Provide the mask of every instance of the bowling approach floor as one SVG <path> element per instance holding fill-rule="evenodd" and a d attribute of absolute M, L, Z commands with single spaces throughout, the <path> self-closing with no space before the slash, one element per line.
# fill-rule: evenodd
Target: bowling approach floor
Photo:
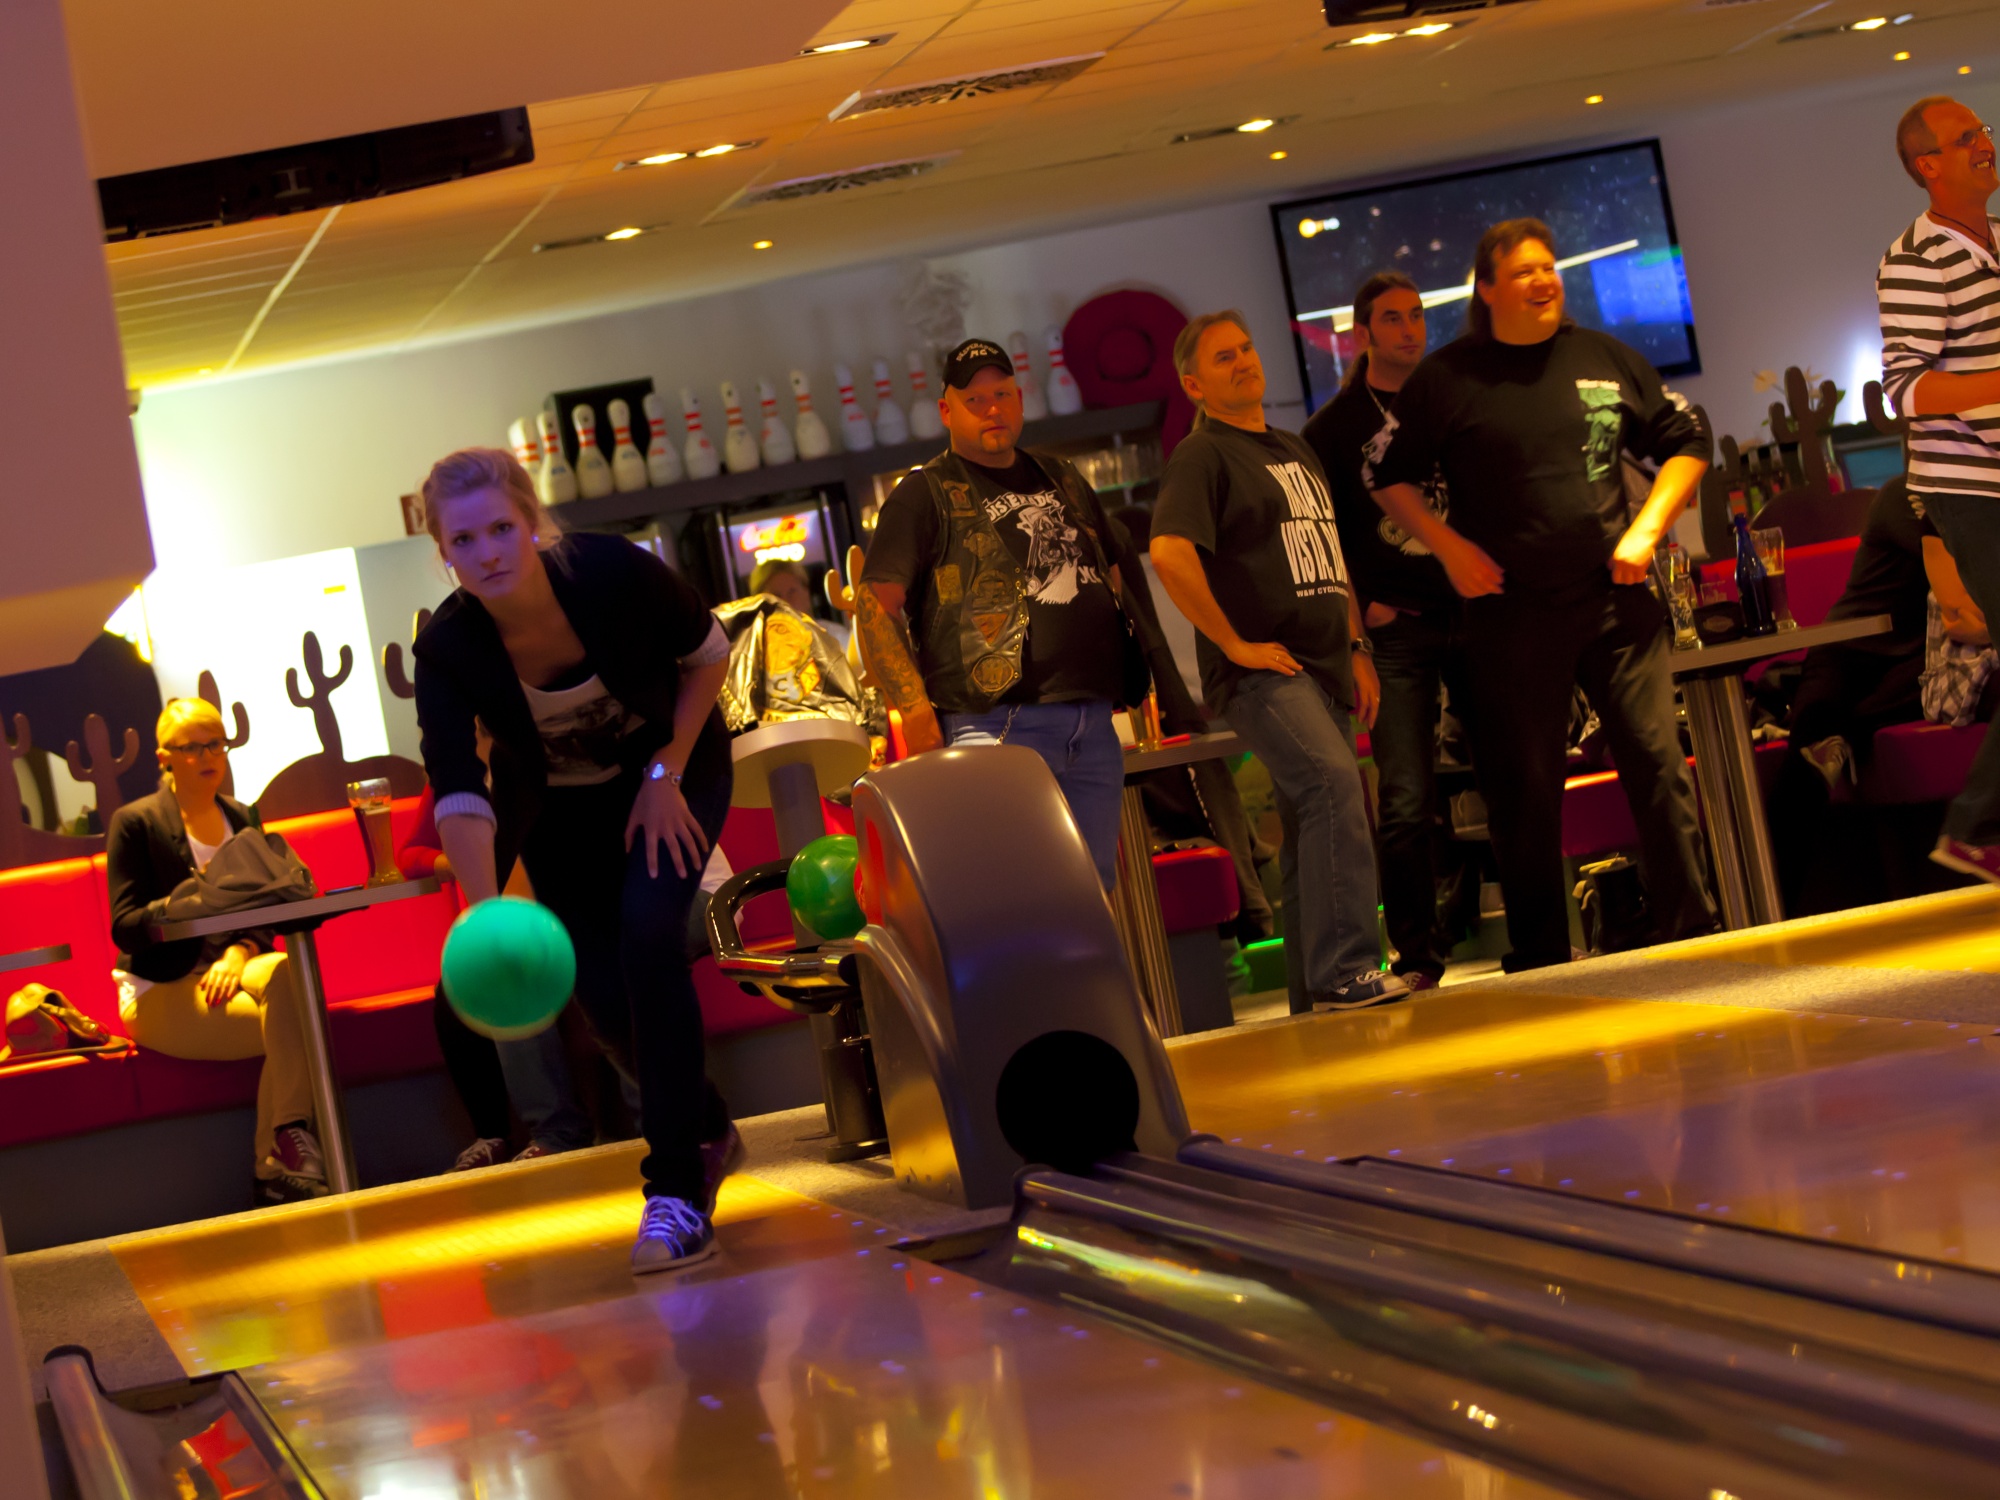
<path fill-rule="evenodd" d="M 896 1191 L 879 1165 L 825 1166 L 811 1140 L 816 1110 L 746 1122 L 753 1164 L 724 1191 L 718 1260 L 675 1280 L 634 1284 L 623 1265 L 638 1211 L 632 1145 L 13 1259 L 31 1354 L 63 1342 L 90 1346 L 110 1390 L 238 1369 L 329 1495 L 968 1494 L 1545 1496 L 1557 1491 L 1068 1312 L 996 1289 L 904 1249 L 905 1236 L 945 1236 L 1005 1217 L 956 1215 Z M 1194 1126 L 1250 1148 L 1315 1159 L 1373 1155 L 2000 1272 L 2000 891 L 1977 889 L 1449 989 L 1384 1010 L 1273 1021 L 1173 1043 L 1172 1058 Z"/>

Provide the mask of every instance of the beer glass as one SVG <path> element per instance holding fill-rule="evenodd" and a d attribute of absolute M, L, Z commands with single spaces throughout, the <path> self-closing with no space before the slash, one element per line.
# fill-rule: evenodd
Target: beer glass
<path fill-rule="evenodd" d="M 355 816 L 371 865 L 367 885 L 371 887 L 399 883 L 403 878 L 395 865 L 390 783 L 385 777 L 347 783 L 346 791 L 349 804 Z"/>
<path fill-rule="evenodd" d="M 1699 583 L 1692 561 L 1684 551 L 1676 545 L 1658 549 L 1656 558 L 1673 626 L 1675 649 L 1694 649 L 1700 645 L 1694 612 L 1699 602 Z"/>
<path fill-rule="evenodd" d="M 1752 529 L 1752 541 L 1765 568 L 1769 586 L 1769 600 L 1776 629 L 1781 632 L 1799 629 L 1798 624 L 1789 608 L 1786 582 L 1783 535 L 1781 528 Z"/>

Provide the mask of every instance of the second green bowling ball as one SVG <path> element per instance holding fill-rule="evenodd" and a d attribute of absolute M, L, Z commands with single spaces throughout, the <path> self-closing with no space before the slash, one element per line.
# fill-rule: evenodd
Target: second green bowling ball
<path fill-rule="evenodd" d="M 452 923 L 441 958 L 441 980 L 447 1001 L 471 1030 L 500 1041 L 537 1035 L 555 1021 L 574 989 L 576 964 L 572 941 L 559 919 L 539 902 L 504 896 L 473 905 Z"/>
<path fill-rule="evenodd" d="M 859 857 L 858 840 L 852 835 L 826 835 L 812 841 L 793 858 L 787 875 L 786 890 L 793 913 L 823 941 L 839 941 L 853 936 L 866 922 L 855 894 L 855 875 Z"/>

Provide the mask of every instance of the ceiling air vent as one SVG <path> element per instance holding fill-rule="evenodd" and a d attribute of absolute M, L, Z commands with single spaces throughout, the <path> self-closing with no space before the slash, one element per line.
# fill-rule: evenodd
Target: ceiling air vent
<path fill-rule="evenodd" d="M 952 103 L 1020 89 L 1052 86 L 1076 76 L 1106 55 L 1098 52 L 917 84 L 856 92 L 831 111 L 829 120 L 849 119 L 876 112 Z"/>
<path fill-rule="evenodd" d="M 1322 0 L 1327 24 L 1332 27 L 1341 27 L 1416 19 L 1478 11 L 1527 2 L 1527 0 Z"/>
<path fill-rule="evenodd" d="M 730 210 L 778 202 L 794 201 L 920 177 L 953 159 L 960 153 L 952 152 L 930 157 L 897 161 L 749 186 L 723 207 Z"/>

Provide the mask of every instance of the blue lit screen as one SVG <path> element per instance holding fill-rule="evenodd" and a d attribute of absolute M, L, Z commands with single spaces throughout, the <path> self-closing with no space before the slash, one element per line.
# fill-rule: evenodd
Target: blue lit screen
<path fill-rule="evenodd" d="M 1309 405 L 1314 410 L 1334 393 L 1354 352 L 1350 303 L 1365 279 L 1383 269 L 1405 271 L 1425 294 L 1433 349 L 1462 332 L 1471 259 L 1481 234 L 1494 223 L 1517 217 L 1537 217 L 1550 225 L 1564 270 L 1568 312 L 1578 323 L 1607 331 L 1639 350 L 1665 375 L 1699 372 L 1700 365 L 1684 271 L 1657 140 L 1280 204 L 1272 209 Z"/>

